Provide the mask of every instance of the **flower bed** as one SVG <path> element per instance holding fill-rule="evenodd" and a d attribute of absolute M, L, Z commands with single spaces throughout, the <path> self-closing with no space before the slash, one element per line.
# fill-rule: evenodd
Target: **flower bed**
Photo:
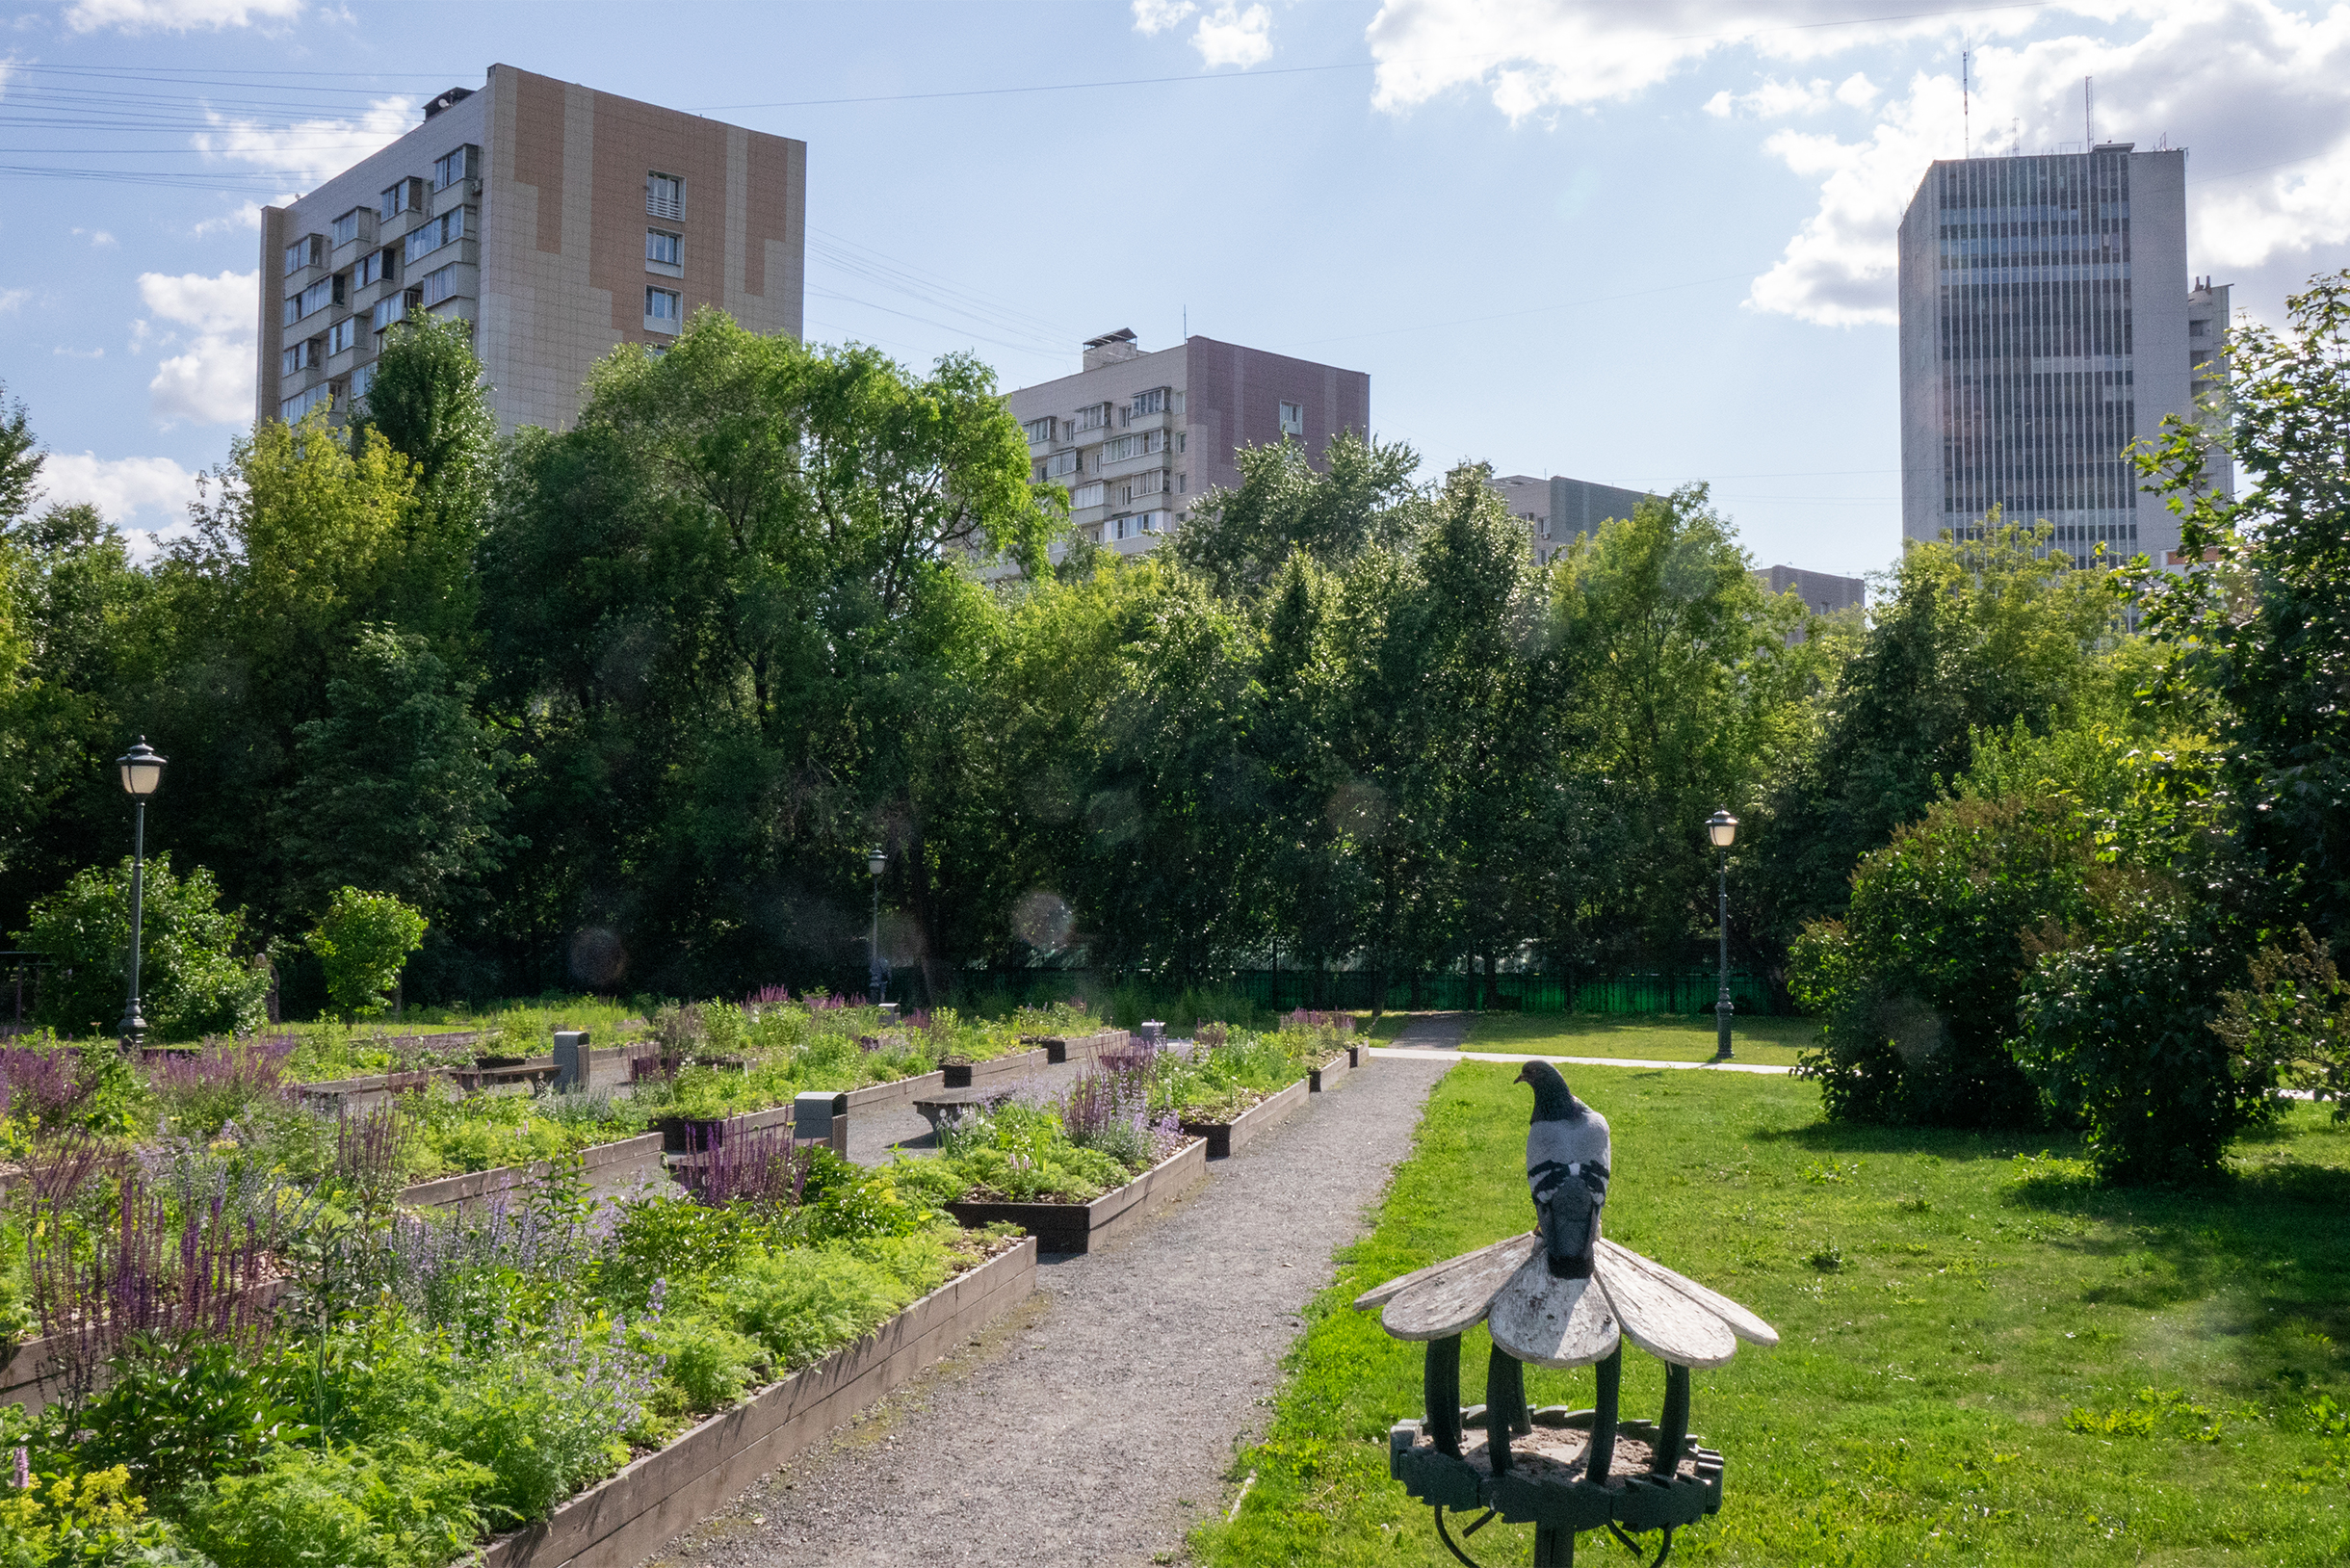
<path fill-rule="evenodd" d="M 929 1356 L 965 1314 L 940 1287 L 1011 1244 L 965 1231 L 898 1180 L 793 1142 L 788 1127 L 734 1139 L 686 1175 L 693 1189 L 598 1205 L 576 1160 L 557 1161 L 541 1180 L 427 1216 L 399 1210 L 392 1142 L 401 1118 L 387 1111 L 346 1121 L 327 1174 L 299 1189 L 227 1139 L 126 1161 L 89 1139 L 35 1162 L 20 1204 L 42 1343 L 26 1346 L 25 1371 L 55 1368 L 53 1408 L 0 1410 L 0 1448 L 23 1446 L 37 1484 L 0 1524 L 0 1542 L 29 1565 L 62 1560 L 50 1547 L 79 1529 L 95 1548 L 71 1560 L 176 1562 L 256 1568 L 296 1561 L 437 1568 L 503 1529 L 548 1521 L 570 1497 L 625 1469 L 641 1495 L 646 1458 L 712 1427 L 815 1424 L 852 1407 Z M 888 1344 L 875 1371 L 851 1349 L 879 1328 Z M 109 1533 L 90 1538 L 79 1509 L 91 1498 Z"/>
<path fill-rule="evenodd" d="M 1237 1115 L 1224 1120 L 1203 1120 L 1187 1117 L 1180 1123 L 1183 1131 L 1205 1140 L 1207 1159 L 1225 1159 L 1303 1106 L 1311 1090 L 1310 1081 L 1301 1079 Z"/>
<path fill-rule="evenodd" d="M 1185 1141 L 1178 1151 L 1127 1183 L 1087 1202 L 1018 1202 L 985 1199 L 950 1201 L 947 1208 L 963 1225 L 1012 1224 L 1035 1238 L 1045 1251 L 1079 1255 L 1129 1229 L 1206 1178 L 1207 1144 L 1203 1138 Z"/>

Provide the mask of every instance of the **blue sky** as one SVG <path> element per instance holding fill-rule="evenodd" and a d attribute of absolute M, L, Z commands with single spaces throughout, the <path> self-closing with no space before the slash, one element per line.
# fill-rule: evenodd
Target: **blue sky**
<path fill-rule="evenodd" d="M 1846 3 L 1594 5 L 1553 0 L 913 5 L 311 4 L 311 0 L 77 0 L 1 20 L 0 372 L 51 450 L 52 493 L 97 500 L 130 528 L 166 529 L 250 412 L 255 204 L 300 191 L 404 129 L 441 87 L 477 85 L 493 60 L 808 142 L 810 337 L 875 342 L 916 366 L 957 349 L 981 353 L 1007 388 L 1069 372 L 1083 337 L 1129 326 L 1153 349 L 1191 331 L 1370 371 L 1377 432 L 1412 442 L 1433 471 L 1461 458 L 1648 488 L 1706 480 L 1759 562 L 1859 573 L 1898 552 L 1893 226 L 1931 157 L 2080 144 L 2083 75 L 2095 76 L 2098 137 L 2189 146 L 2191 261 L 2264 320 L 2310 273 L 2350 265 L 2350 5 L 2078 3 L 1975 7 Z M 1959 53 L 1974 47 L 1972 116 L 1961 129 Z"/>

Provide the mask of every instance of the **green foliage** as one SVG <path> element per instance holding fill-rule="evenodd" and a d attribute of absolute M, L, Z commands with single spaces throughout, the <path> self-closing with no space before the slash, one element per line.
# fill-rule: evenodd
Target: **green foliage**
<path fill-rule="evenodd" d="M 809 1366 L 837 1346 L 859 1338 L 927 1291 L 921 1272 L 908 1274 L 867 1260 L 849 1248 L 840 1245 L 819 1248 L 790 1248 L 755 1255 L 711 1292 L 711 1306 L 728 1316 L 735 1330 L 759 1344 L 780 1371 Z M 942 1247 L 937 1273 L 944 1275 Z"/>
<path fill-rule="evenodd" d="M 281 1444 L 300 1444 L 311 1434 L 301 1419 L 309 1369 L 276 1354 L 252 1355 L 242 1346 L 212 1344 L 177 1347 L 141 1342 L 112 1365 L 112 1381 L 77 1412 L 69 1457 L 77 1467 L 122 1467 L 142 1496 L 170 1498 L 211 1477 L 247 1472 Z"/>
<path fill-rule="evenodd" d="M 337 659 L 324 716 L 294 725 L 300 778 L 273 814 L 273 829 L 301 871 L 299 895 L 309 907 L 341 902 L 332 890 L 355 884 L 382 890 L 425 910 L 437 911 L 497 866 L 507 845 L 494 826 L 504 809 L 492 763 L 494 736 L 469 710 L 472 692 L 420 638 L 381 624 L 363 624 Z"/>
<path fill-rule="evenodd" d="M 465 1367 L 461 1380 L 441 1390 L 439 1399 L 421 1412 L 417 1428 L 424 1441 L 445 1448 L 490 1472 L 487 1483 L 471 1488 L 473 1500 L 491 1521 L 503 1527 L 543 1519 L 574 1492 L 618 1469 L 629 1457 L 629 1437 L 643 1420 L 642 1389 L 623 1376 L 614 1376 L 611 1363 L 629 1359 L 628 1350 L 577 1342 L 558 1347 L 525 1343 Z"/>
<path fill-rule="evenodd" d="M 153 1038 L 183 1041 L 213 1033 L 250 1032 L 265 1016 L 268 972 L 237 954 L 245 931 L 243 912 L 219 909 L 220 891 L 210 872 L 199 865 L 183 877 L 175 875 L 167 852 L 150 857 L 144 867 L 142 974 L 143 1007 Z M 127 984 L 131 863 L 128 856 L 114 870 L 84 869 L 61 890 L 36 902 L 17 942 L 50 958 L 35 1016 L 61 1032 L 86 1036 L 110 1035 L 121 1014 Z"/>
<path fill-rule="evenodd" d="M 2086 908 L 2093 861 L 2078 818 L 2043 798 L 1963 798 L 1937 802 L 1918 824 L 1897 829 L 1891 844 L 1866 859 L 1855 876 L 1847 920 L 1815 925 L 1795 944 L 1789 990 L 1823 1020 L 1822 1048 L 1805 1057 L 1804 1074 L 1819 1079 L 1831 1116 L 1948 1125 L 2016 1125 L 2036 1119 L 2036 1097 L 2007 1054 L 2018 1026 L 2017 1006 L 2038 932 L 2077 920 Z"/>
<path fill-rule="evenodd" d="M 671 1312 L 652 1328 L 647 1346 L 663 1360 L 666 1398 L 656 1398 L 663 1414 L 712 1413 L 730 1407 L 753 1385 L 764 1379 L 771 1364 L 769 1350 L 758 1340 L 705 1316 Z"/>
<path fill-rule="evenodd" d="M 198 1560 L 176 1553 L 169 1526 L 148 1516 L 144 1501 L 133 1493 L 128 1475 L 120 1466 L 57 1476 L 23 1491 L 0 1496 L 0 1568 L 128 1568 L 135 1564 L 153 1564 L 160 1568 L 199 1568 Z"/>
<path fill-rule="evenodd" d="M 254 1473 L 224 1477 L 199 1489 L 189 1510 L 189 1535 L 222 1568 L 439 1568 L 472 1547 L 485 1522 L 473 1498 L 491 1487 L 490 1472 L 481 1466 L 407 1440 L 390 1439 L 365 1449 L 274 1449 Z"/>
<path fill-rule="evenodd" d="M 2268 877 L 2247 897 L 2306 900 L 2306 921 L 2323 937 L 2350 929 L 2350 709 L 2341 700 L 2350 647 L 2350 499 L 2341 480 L 2350 457 L 2350 272 L 2317 276 L 2307 291 L 2288 297 L 2285 330 L 2248 323 L 2228 332 L 2229 387 L 2225 442 L 2241 475 L 2231 498 L 2208 482 L 2208 436 L 2200 422 L 2165 418 L 2162 438 L 2138 449 L 2139 469 L 2180 517 L 2182 552 L 2211 561 L 2203 570 L 2147 575 L 2143 586 L 2148 627 L 2168 654 L 2164 690 L 2209 702 L 2225 789 L 2236 812 L 2234 829 Z"/>
<path fill-rule="evenodd" d="M 428 924 L 422 914 L 394 895 L 362 891 L 345 884 L 332 897 L 326 911 L 304 941 L 325 966 L 329 993 L 348 1016 L 369 1016 L 383 1009 L 410 955 L 420 947 Z"/>
<path fill-rule="evenodd" d="M 1341 569 L 1367 550 L 1400 550 L 1428 526 L 1427 499 L 1415 480 L 1420 455 L 1402 442 L 1381 442 L 1367 432 L 1344 431 L 1334 436 L 1323 453 L 1312 456 L 1292 440 L 1240 451 L 1236 458 L 1241 477 L 1238 489 L 1208 489 L 1193 502 L 1190 516 L 1169 543 L 1172 555 L 1186 569 L 1200 574 L 1225 596 L 1248 596 L 1264 591 L 1294 551 L 1322 567 Z"/>
<path fill-rule="evenodd" d="M 2345 985 L 2331 949 L 2299 927 L 2288 944 L 2267 945 L 2251 957 L 2247 986 L 2221 993 L 2222 1010 L 2212 1027 L 2229 1047 L 2244 1079 L 2257 1084 L 2278 1083 L 2331 1101 L 2336 1121 L 2350 1120 L 2350 983 Z"/>

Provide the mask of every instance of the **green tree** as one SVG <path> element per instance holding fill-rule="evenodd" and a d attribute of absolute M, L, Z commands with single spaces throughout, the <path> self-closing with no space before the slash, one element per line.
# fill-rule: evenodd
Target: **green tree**
<path fill-rule="evenodd" d="M 473 563 L 491 509 L 498 426 L 472 344 L 470 324 L 456 318 L 412 317 L 389 330 L 367 394 L 359 403 L 352 429 L 353 450 L 363 456 L 370 433 L 379 434 L 392 450 L 413 465 L 416 504 L 408 515 L 398 565 L 386 587 L 382 616 L 405 633 L 429 638 L 440 657 L 461 671 L 472 667 L 468 647 L 479 597 Z"/>
<path fill-rule="evenodd" d="M 1858 647 L 1827 695 L 1816 740 L 1778 774 L 1749 835 L 1759 926 L 1772 942 L 1789 941 L 1806 920 L 1841 913 L 1855 866 L 1903 823 L 1913 822 L 1970 766 L 1976 732 L 2008 730 L 2020 720 L 2034 734 L 2122 712 L 2143 666 L 2120 638 L 2124 588 L 2110 570 L 2078 568 L 2045 545 L 2050 530 L 2005 526 L 1995 516 L 1983 539 L 1910 546 Z"/>
<path fill-rule="evenodd" d="M 2231 378 L 2226 443 L 2244 478 L 2232 499 L 2210 485 L 2207 433 L 2200 424 L 2166 418 L 2162 438 L 2136 453 L 2141 471 L 2180 517 L 2183 553 L 2206 564 L 2181 573 L 2149 574 L 2143 581 L 2148 626 L 2168 654 L 2166 688 L 2208 697 L 2234 826 L 2259 874 L 2241 891 L 2285 927 L 2304 921 L 2322 937 L 2350 931 L 2350 272 L 2314 277 L 2309 290 L 2288 298 L 2286 330 L 2247 324 L 2227 334 Z"/>
<path fill-rule="evenodd" d="M 305 946 L 321 960 L 331 999 L 349 1017 L 370 1016 L 384 1010 L 409 957 L 420 948 L 429 923 L 421 913 L 395 896 L 344 887 L 335 892 L 325 913 L 305 938 Z"/>
<path fill-rule="evenodd" d="M 8 398 L 5 382 L 0 382 L 0 528 L 13 524 L 30 507 L 44 458 L 31 427 L 29 411 L 21 401 Z"/>
<path fill-rule="evenodd" d="M 270 975 L 256 955 L 239 953 L 245 934 L 243 912 L 220 908 L 220 890 L 210 873 L 199 865 L 183 877 L 173 875 L 169 853 L 148 858 L 143 875 L 142 1003 L 154 1038 L 186 1041 L 213 1033 L 250 1032 L 264 1019 Z M 39 1022 L 69 1035 L 109 1035 L 121 1015 L 128 983 L 130 862 L 127 856 L 116 869 L 85 869 L 59 891 L 36 902 L 18 943 L 47 957 L 36 1015 Z"/>
<path fill-rule="evenodd" d="M 1410 447 L 1345 431 L 1331 440 L 1319 467 L 1292 440 L 1242 450 L 1236 456 L 1242 481 L 1236 489 L 1213 489 L 1200 495 L 1171 544 L 1175 560 L 1206 577 L 1220 594 L 1252 596 L 1269 585 L 1293 549 L 1325 566 L 1343 567 L 1367 548 L 1404 548 L 1428 523 L 1427 500 L 1415 479 L 1421 458 Z"/>
<path fill-rule="evenodd" d="M 297 778 L 274 805 L 271 822 L 304 903 L 321 908 L 336 887 L 356 883 L 385 890 L 437 915 L 498 865 L 505 842 L 495 827 L 504 807 L 493 766 L 495 737 L 469 710 L 470 688 L 456 682 L 424 639 L 375 624 L 361 627 L 328 683 L 328 714 L 296 726 Z"/>

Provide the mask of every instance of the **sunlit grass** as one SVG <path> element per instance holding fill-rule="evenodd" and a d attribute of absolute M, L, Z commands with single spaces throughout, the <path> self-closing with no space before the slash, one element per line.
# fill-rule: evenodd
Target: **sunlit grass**
<path fill-rule="evenodd" d="M 2062 1137 L 1856 1129 L 1822 1124 L 1811 1085 L 1762 1076 L 1581 1068 L 1574 1085 L 1611 1118 L 1617 1158 L 1607 1234 L 1751 1305 L 1779 1326 L 1785 1343 L 1697 1375 L 1693 1427 L 1729 1456 L 1724 1513 L 1681 1534 L 1674 1560 L 1695 1564 L 2331 1564 L 2350 1559 L 2350 1436 L 2324 1436 L 2325 1405 L 2350 1404 L 2350 1137 L 2307 1107 L 2239 1149 L 2232 1181 L 2206 1193 L 2096 1189 Z M 1312 1305 L 1266 1441 L 1239 1457 L 1233 1476 L 1258 1475 L 1234 1523 L 1205 1526 L 1192 1543 L 1199 1560 L 1216 1564 L 1449 1564 L 1427 1514 L 1386 1477 L 1385 1433 L 1393 1420 L 1421 1414 L 1420 1347 L 1393 1341 L 1345 1303 L 1369 1285 L 1522 1229 L 1531 1220 L 1522 1169 L 1528 1095 L 1505 1065 L 1463 1064 L 1440 1085 L 1369 1238 L 1340 1255 L 1337 1284 Z M 1662 1396 L 1658 1364 L 1627 1350 L 1626 1413 L 1651 1415 Z M 1528 1391 L 1534 1402 L 1590 1403 L 1590 1374 L 1532 1371 Z M 1528 1561 L 1531 1531 L 1494 1524 L 1475 1538 L 1480 1562 Z M 1464 1382 L 1480 1389 L 1488 1344 L 1477 1330 L 1464 1344 Z"/>
<path fill-rule="evenodd" d="M 1700 1017 L 1660 1014 L 1598 1015 L 1489 1012 L 1476 1015 L 1465 1049 L 1659 1060 L 1704 1060 L 1715 1056 L 1717 1038 L 1715 1019 L 1710 1014 Z M 1734 1021 L 1734 1059 L 1767 1065 L 1793 1065 L 1801 1050 L 1813 1044 L 1819 1026 L 1804 1018 L 1738 1015 Z"/>

